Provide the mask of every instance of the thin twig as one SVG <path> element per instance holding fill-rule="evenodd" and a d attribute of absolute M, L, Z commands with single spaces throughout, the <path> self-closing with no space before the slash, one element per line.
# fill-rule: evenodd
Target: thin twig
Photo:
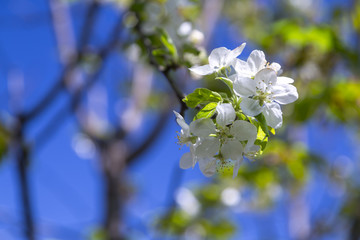
<path fill-rule="evenodd" d="M 184 99 L 185 95 L 179 88 L 175 81 L 170 74 L 170 69 L 165 69 L 167 70 L 162 71 L 163 74 L 169 83 L 171 87 L 175 93 L 178 100 L 180 104 L 180 113 L 183 117 L 188 105 L 186 105 L 182 100 Z"/>
<path fill-rule="evenodd" d="M 184 115 L 185 110 L 187 109 L 187 105 L 182 101 L 185 96 L 185 94 L 181 91 L 176 82 L 173 78 L 170 73 L 170 70 L 175 70 L 179 67 L 175 64 L 171 64 L 164 67 L 164 68 L 158 64 L 153 55 L 152 52 L 154 50 L 152 46 L 148 36 L 142 32 L 141 27 L 142 29 L 142 23 L 139 21 L 137 25 L 133 28 L 139 36 L 147 50 L 148 60 L 149 58 L 149 63 L 153 66 L 161 73 L 162 73 L 165 78 L 170 85 L 171 88 L 174 92 L 179 102 L 180 106 L 180 115 Z M 138 15 L 139 19 L 141 18 Z"/>

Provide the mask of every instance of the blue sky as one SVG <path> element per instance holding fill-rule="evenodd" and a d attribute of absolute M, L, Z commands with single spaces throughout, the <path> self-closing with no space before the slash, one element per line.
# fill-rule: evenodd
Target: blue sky
<path fill-rule="evenodd" d="M 73 138 L 79 132 L 73 118 L 68 117 L 64 123 L 59 126 L 54 136 L 48 139 L 40 148 L 36 147 L 31 160 L 29 171 L 32 200 L 37 227 L 41 235 L 39 239 L 83 239 L 101 223 L 102 215 L 103 187 L 101 173 L 96 159 L 81 159 L 73 149 Z M 49 17 L 47 1 L 4 0 L 0 9 L 0 116 L 3 121 L 9 122 L 10 102 L 8 87 L 9 74 L 17 74 L 24 79 L 24 90 L 20 108 L 27 110 L 34 106 L 54 83 L 61 70 L 54 35 Z M 155 210 L 161 210 L 169 204 L 169 192 L 175 191 L 170 186 L 172 177 L 182 175 L 182 183 L 186 185 L 194 181 L 200 183 L 210 181 L 199 173 L 198 166 L 191 170 L 180 170 L 177 166 L 181 155 L 187 150 L 184 146 L 180 151 L 175 138 L 178 127 L 171 116 L 161 135 L 152 148 L 148 151 L 130 168 L 127 176 L 136 193 L 132 198 L 127 212 L 130 224 L 144 232 L 143 239 L 148 239 L 142 223 L 146 225 L 153 215 Z M 307 133 L 302 139 L 309 149 L 323 155 L 330 161 L 335 161 L 339 156 L 351 159 L 356 158 L 354 137 L 350 129 L 331 123 L 311 122 L 301 130 Z M 13 158 L 7 157 L 0 166 L 0 239 L 11 240 L 22 240 L 22 219 L 18 185 Z M 280 205 L 288 200 L 282 199 L 273 211 L 257 215 L 247 213 L 233 216 L 242 226 L 242 238 L 248 240 L 257 239 L 256 226 L 259 222 L 275 222 L 274 234 L 280 239 L 289 239 L 286 229 L 287 214 L 286 209 Z M 340 207 L 341 195 L 334 194 L 333 186 L 319 176 L 319 182 L 315 178 L 305 190 L 305 197 L 316 214 L 320 214 L 324 209 Z M 220 21 L 218 33 L 223 37 L 214 39 L 210 44 L 209 49 L 220 46 L 235 47 L 241 42 L 228 26 L 226 21 Z M 109 23 L 114 21 L 114 13 L 109 9 L 105 9 L 102 15 L 92 44 L 97 45 L 104 42 L 102 32 L 110 30 Z M 67 95 L 63 93 L 51 108 L 44 113 L 44 119 L 48 119 L 59 107 L 66 103 Z M 27 132 L 28 139 L 32 142 L 45 120 L 36 119 Z M 119 64 L 119 68 L 114 72 L 120 74 L 124 69 L 123 59 L 117 58 L 110 65 Z M 101 84 L 110 81 L 114 71 L 108 68 L 101 77 L 105 79 Z M 72 11 L 73 16 L 83 15 L 84 9 L 77 4 Z M 81 18 L 74 17 L 76 29 L 81 25 Z M 250 53 L 252 47 L 250 43 L 244 53 L 244 57 Z"/>

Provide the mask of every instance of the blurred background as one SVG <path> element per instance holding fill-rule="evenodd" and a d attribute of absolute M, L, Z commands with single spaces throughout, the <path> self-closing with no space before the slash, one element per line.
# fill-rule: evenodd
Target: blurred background
<path fill-rule="evenodd" d="M 1 0 L 0 16 L 0 240 L 55 240 L 184 239 L 188 240 L 213 239 L 277 240 L 296 239 L 356 240 L 360 238 L 359 120 L 360 116 L 360 2 L 355 0 L 205 0 L 32 0 Z M 265 153 L 255 161 L 245 160 L 236 179 L 226 172 L 211 178 L 204 177 L 197 167 L 183 171 L 179 167 L 179 158 L 189 149 L 176 145 L 177 126 L 172 110 L 182 111 L 189 123 L 195 113 L 185 109 L 179 99 L 199 86 L 226 92 L 226 86 L 210 77 L 200 80 L 186 69 L 196 64 L 206 64 L 209 52 L 216 47 L 235 48 L 244 42 L 248 43 L 240 58 L 245 60 L 253 49 L 264 50 L 268 61 L 281 63 L 284 75 L 294 79 L 300 97 L 295 103 L 283 106 L 284 125 L 269 141 Z"/>

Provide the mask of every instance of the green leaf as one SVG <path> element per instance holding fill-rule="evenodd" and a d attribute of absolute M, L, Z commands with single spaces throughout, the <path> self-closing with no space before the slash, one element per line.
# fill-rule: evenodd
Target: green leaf
<path fill-rule="evenodd" d="M 260 123 L 256 121 L 253 121 L 254 125 L 256 126 L 258 130 L 257 137 L 255 141 L 255 144 L 261 147 L 261 151 L 263 151 L 265 149 L 268 142 L 268 137 L 261 127 Z"/>
<path fill-rule="evenodd" d="M 223 99 L 227 99 L 228 97 L 228 95 L 224 92 L 219 92 L 219 93 L 222 98 Z"/>
<path fill-rule="evenodd" d="M 263 114 L 261 113 L 258 115 L 254 117 L 258 120 L 258 121 L 262 130 L 263 130 L 266 135 L 266 136 L 270 136 L 269 129 L 265 118 Z"/>
<path fill-rule="evenodd" d="M 166 56 L 167 54 L 167 52 L 163 49 L 156 49 L 152 51 L 152 54 L 157 57 L 160 56 L 161 57 L 162 56 Z"/>
<path fill-rule="evenodd" d="M 272 133 L 274 136 L 276 134 L 275 129 L 269 126 L 268 127 L 268 128 L 271 134 Z"/>
<path fill-rule="evenodd" d="M 196 56 L 200 54 L 200 51 L 195 47 L 191 44 L 184 44 L 183 47 L 183 52 L 186 53 L 190 53 Z"/>
<path fill-rule="evenodd" d="M 191 93 L 184 98 L 183 100 L 189 108 L 194 108 L 199 105 L 205 105 L 209 103 L 210 102 L 220 102 L 222 99 L 221 95 L 218 93 L 205 88 L 197 88 L 199 89 L 195 89 L 193 93 Z"/>
<path fill-rule="evenodd" d="M 216 77 L 216 79 L 223 81 L 229 88 L 232 92 L 233 90 L 233 83 L 230 79 L 223 77 Z"/>
<path fill-rule="evenodd" d="M 2 126 L 0 124 L 0 163 L 2 162 L 3 158 L 7 153 L 8 149 L 8 145 L 10 140 L 10 135 L 8 131 Z"/>
<path fill-rule="evenodd" d="M 91 235 L 91 238 L 89 239 L 94 240 L 104 240 L 108 238 L 106 237 L 107 235 L 105 230 L 101 229 L 99 229 L 95 230 Z"/>
<path fill-rule="evenodd" d="M 236 117 L 237 115 L 238 120 L 247 120 L 247 118 L 245 114 L 238 112 L 236 112 Z"/>
<path fill-rule="evenodd" d="M 161 35 L 160 36 L 160 40 L 161 42 L 169 52 L 175 59 L 178 57 L 176 46 L 174 44 L 172 40 L 165 30 L 161 29 L 159 29 Z"/>
<path fill-rule="evenodd" d="M 194 118 L 194 120 L 202 118 L 211 118 L 214 114 L 216 110 L 216 106 L 219 104 L 215 102 L 210 102 L 203 108 L 198 112 Z"/>

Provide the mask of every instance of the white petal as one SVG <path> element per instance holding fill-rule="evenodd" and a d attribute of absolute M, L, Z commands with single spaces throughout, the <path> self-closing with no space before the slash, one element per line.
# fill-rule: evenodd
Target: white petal
<path fill-rule="evenodd" d="M 252 51 L 248 59 L 247 60 L 248 65 L 249 63 L 249 67 L 254 75 L 260 70 L 264 68 L 267 61 L 266 61 L 264 52 L 263 52 L 259 50 L 255 50 L 253 51 Z"/>
<path fill-rule="evenodd" d="M 260 150 L 260 146 L 252 144 L 248 145 L 246 145 L 245 150 L 244 149 L 245 154 L 253 152 L 256 152 Z"/>
<path fill-rule="evenodd" d="M 269 67 L 272 69 L 277 73 L 280 71 L 281 67 L 281 65 L 275 62 L 274 62 L 272 63 L 271 63 Z"/>
<path fill-rule="evenodd" d="M 238 175 L 239 167 L 240 169 L 240 165 L 242 162 L 243 158 L 241 155 L 241 158 L 240 158 L 234 162 L 233 174 L 233 178 L 234 178 Z"/>
<path fill-rule="evenodd" d="M 288 77 L 277 77 L 277 84 L 290 84 L 294 82 L 294 80 Z"/>
<path fill-rule="evenodd" d="M 222 145 L 221 149 L 221 153 L 225 160 L 226 159 L 236 160 L 238 159 L 242 156 L 243 150 L 244 150 L 242 144 L 237 140 L 229 140 Z"/>
<path fill-rule="evenodd" d="M 282 125 L 282 112 L 279 104 L 275 102 L 273 102 L 264 104 L 265 105 L 263 113 L 265 117 L 267 124 L 273 128 L 275 128 L 276 129 L 281 127 Z"/>
<path fill-rule="evenodd" d="M 184 153 L 180 160 L 180 161 L 179 165 L 181 169 L 187 169 L 191 167 L 193 167 L 193 158 L 191 152 L 186 152 L 188 153 Z"/>
<path fill-rule="evenodd" d="M 217 48 L 212 51 L 209 56 L 209 64 L 212 69 L 217 70 L 225 66 L 226 62 L 225 61 L 227 56 L 231 51 L 228 49 L 224 47 L 219 47 L 221 48 Z"/>
<path fill-rule="evenodd" d="M 217 154 L 219 150 L 220 146 L 220 142 L 218 138 L 212 137 L 207 137 L 209 138 L 201 139 L 201 140 L 195 151 L 197 157 L 204 158 L 210 158 Z"/>
<path fill-rule="evenodd" d="M 213 158 L 201 158 L 203 159 L 199 159 L 199 167 L 202 173 L 207 177 L 209 177 L 215 174 L 216 170 L 216 162 L 217 160 Z"/>
<path fill-rule="evenodd" d="M 237 80 L 238 75 L 237 74 L 233 74 L 229 76 L 228 79 L 229 79 L 233 82 L 235 82 L 236 78 Z"/>
<path fill-rule="evenodd" d="M 269 85 L 273 85 L 276 84 L 277 78 L 276 72 L 273 69 L 269 68 L 265 68 L 261 70 L 256 74 L 254 79 L 258 87 L 261 91 L 265 91 L 265 88 L 269 86 Z"/>
<path fill-rule="evenodd" d="M 256 116 L 262 112 L 263 111 L 263 107 L 259 105 L 259 101 L 258 100 L 254 100 L 250 98 L 243 98 L 240 104 L 240 106 L 244 113 L 249 116 Z"/>
<path fill-rule="evenodd" d="M 198 75 L 207 75 L 211 74 L 216 71 L 214 69 L 209 66 L 211 65 L 204 65 L 202 66 L 196 66 L 189 68 L 189 70 Z"/>
<path fill-rule="evenodd" d="M 250 78 L 254 75 L 253 74 L 251 70 L 249 67 L 248 63 L 244 61 L 239 59 L 235 59 L 232 63 L 232 65 L 238 76 L 248 77 Z"/>
<path fill-rule="evenodd" d="M 179 126 L 184 130 L 184 132 L 185 136 L 186 134 L 189 135 L 189 127 L 187 123 L 186 123 L 184 119 L 178 112 L 174 111 L 173 111 L 176 117 L 176 120 Z"/>
<path fill-rule="evenodd" d="M 212 120 L 208 118 L 204 119 L 198 119 L 190 123 L 190 132 L 194 135 L 200 137 L 207 137 L 211 134 L 216 133 L 216 127 Z"/>
<path fill-rule="evenodd" d="M 251 139 L 255 140 L 257 136 L 257 131 L 256 127 L 252 124 L 246 121 L 240 120 L 236 120 L 231 127 L 230 132 L 230 134 L 240 141 L 250 140 Z"/>
<path fill-rule="evenodd" d="M 255 80 L 247 77 L 237 76 L 237 77 L 234 82 L 233 87 L 236 94 L 243 97 L 247 97 L 251 96 L 256 95 L 256 84 Z"/>
<path fill-rule="evenodd" d="M 199 138 L 195 144 L 190 144 L 190 151 L 192 155 L 192 167 L 194 167 L 197 161 L 196 151 L 196 147 L 197 147 L 199 143 Z"/>
<path fill-rule="evenodd" d="M 250 158 L 254 158 L 256 154 L 257 154 L 260 149 L 260 146 L 252 144 L 248 145 L 250 144 L 248 143 L 245 148 L 244 152 L 246 157 Z"/>
<path fill-rule="evenodd" d="M 272 96 L 275 101 L 281 104 L 288 104 L 293 102 L 297 100 L 298 98 L 298 93 L 296 87 L 290 84 L 276 84 L 272 89 Z"/>
<path fill-rule="evenodd" d="M 229 124 L 230 124 L 235 120 L 236 116 L 235 110 L 234 109 L 231 103 L 226 103 L 224 104 L 218 104 L 216 108 L 217 114 L 218 112 L 216 119 L 217 124 L 218 124 L 223 127 L 224 127 Z"/>
<path fill-rule="evenodd" d="M 242 52 L 246 44 L 247 43 L 244 43 L 242 44 L 238 47 L 234 49 L 231 51 L 230 52 L 226 57 L 225 62 L 228 67 L 231 63 L 232 63 L 234 59 L 238 57 Z"/>

